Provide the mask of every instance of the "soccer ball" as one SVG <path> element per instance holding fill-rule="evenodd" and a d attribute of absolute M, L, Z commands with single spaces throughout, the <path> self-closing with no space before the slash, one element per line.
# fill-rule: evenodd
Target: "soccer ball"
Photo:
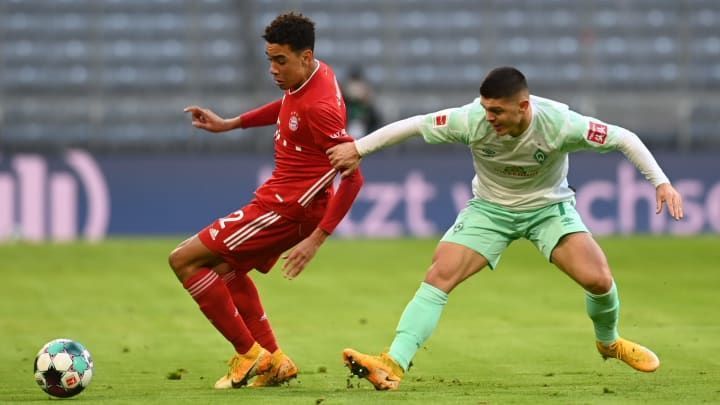
<path fill-rule="evenodd" d="M 42 347 L 35 358 L 34 365 L 35 380 L 42 390 L 55 397 L 70 397 L 78 394 L 90 384 L 93 373 L 93 362 L 90 354 L 82 344 L 68 339 L 57 339 L 49 342 Z"/>

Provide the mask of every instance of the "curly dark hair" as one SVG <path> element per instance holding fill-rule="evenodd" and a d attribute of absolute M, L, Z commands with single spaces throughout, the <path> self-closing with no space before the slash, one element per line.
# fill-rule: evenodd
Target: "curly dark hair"
<path fill-rule="evenodd" d="M 524 90 L 528 90 L 528 85 L 525 77 L 520 71 L 513 67 L 506 66 L 496 68 L 490 71 L 483 81 L 480 87 L 480 95 L 486 98 L 494 99 L 511 97 Z"/>
<path fill-rule="evenodd" d="M 290 12 L 277 16 L 265 29 L 265 33 L 262 37 L 269 43 L 273 44 L 288 45 L 294 51 L 299 51 L 307 49 L 314 50 L 315 34 L 314 28 L 316 24 L 307 17 L 300 13 Z"/>

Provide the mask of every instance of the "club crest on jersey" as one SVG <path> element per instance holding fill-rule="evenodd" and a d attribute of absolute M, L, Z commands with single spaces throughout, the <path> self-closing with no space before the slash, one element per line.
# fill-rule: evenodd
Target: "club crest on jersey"
<path fill-rule="evenodd" d="M 434 128 L 443 127 L 447 125 L 448 116 L 445 114 L 439 114 L 434 117 Z"/>
<path fill-rule="evenodd" d="M 599 123 L 594 122 L 590 122 L 587 137 L 589 141 L 599 144 L 605 144 L 607 137 L 608 133 L 608 129 L 607 125 Z"/>
<path fill-rule="evenodd" d="M 299 127 L 299 120 L 300 120 L 297 113 L 295 112 L 291 112 L 291 115 L 289 121 L 289 129 L 292 131 L 297 131 Z"/>

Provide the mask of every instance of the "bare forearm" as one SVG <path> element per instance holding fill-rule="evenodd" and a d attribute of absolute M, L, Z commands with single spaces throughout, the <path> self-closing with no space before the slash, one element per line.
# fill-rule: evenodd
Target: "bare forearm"
<path fill-rule="evenodd" d="M 225 119 L 226 127 L 227 125 L 227 130 L 232 130 L 240 128 L 243 128 L 242 123 L 242 115 L 238 115 L 238 116 L 231 118 Z"/>
<path fill-rule="evenodd" d="M 330 234 L 325 231 L 319 227 L 317 227 L 307 239 L 308 239 L 314 242 L 318 247 L 324 243 L 324 242 Z"/>

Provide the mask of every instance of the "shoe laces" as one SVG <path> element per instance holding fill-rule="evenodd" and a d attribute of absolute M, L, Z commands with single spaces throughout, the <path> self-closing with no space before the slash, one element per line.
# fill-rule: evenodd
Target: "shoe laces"
<path fill-rule="evenodd" d="M 614 345 L 615 357 L 620 360 L 624 358 L 635 358 L 635 351 L 632 345 L 626 345 L 622 340 L 618 340 Z"/>
<path fill-rule="evenodd" d="M 229 368 L 228 375 L 230 375 L 234 369 L 235 369 L 241 365 L 243 359 L 240 355 L 236 354 L 227 363 Z"/>

